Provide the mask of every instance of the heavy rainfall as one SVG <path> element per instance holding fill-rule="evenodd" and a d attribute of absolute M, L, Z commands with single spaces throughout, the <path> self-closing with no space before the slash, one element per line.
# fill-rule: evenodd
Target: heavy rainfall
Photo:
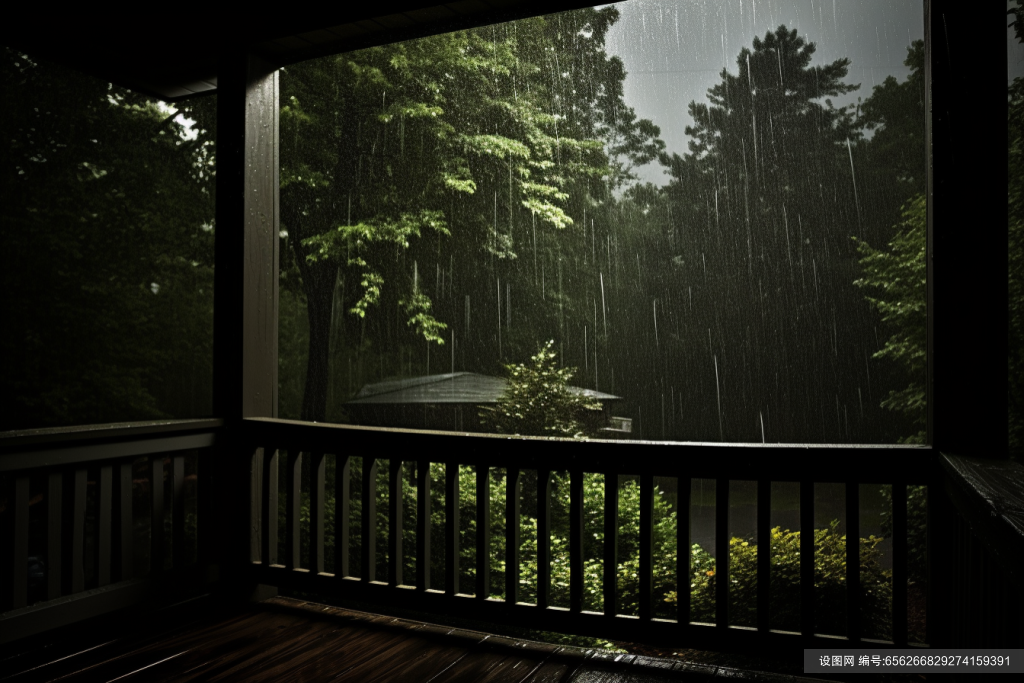
<path fill-rule="evenodd" d="M 802 1 L 667 2 L 632 0 L 330 56 L 281 71 L 281 173 L 280 416 L 306 420 L 480 431 L 483 396 L 546 346 L 576 392 L 602 400 L 605 417 L 587 435 L 650 440 L 810 443 L 888 443 L 921 438 L 924 412 L 924 176 L 923 3 Z"/>

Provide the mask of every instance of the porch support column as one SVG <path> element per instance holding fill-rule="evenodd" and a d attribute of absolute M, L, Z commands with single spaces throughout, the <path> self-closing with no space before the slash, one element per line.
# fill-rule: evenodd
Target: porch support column
<path fill-rule="evenodd" d="M 240 431 L 242 417 L 277 417 L 277 335 L 279 240 L 278 76 L 274 66 L 242 50 L 225 50 L 218 68 L 217 193 L 215 234 L 214 349 L 214 413 L 225 418 L 225 438 L 216 453 L 212 490 L 221 578 L 232 584 L 258 554 L 260 545 L 259 482 L 262 452 L 253 457 L 254 447 Z"/>

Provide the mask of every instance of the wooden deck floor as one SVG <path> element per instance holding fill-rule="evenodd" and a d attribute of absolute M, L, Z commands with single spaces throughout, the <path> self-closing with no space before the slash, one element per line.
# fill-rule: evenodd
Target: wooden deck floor
<path fill-rule="evenodd" d="M 360 612 L 284 598 L 276 598 L 244 608 L 223 607 L 186 610 L 164 620 L 149 620 L 148 625 L 122 624 L 120 628 L 73 631 L 56 641 L 40 641 L 19 650 L 16 644 L 0 657 L 0 679 L 7 681 L 205 681 L 288 682 L 292 681 L 534 683 L 649 683 L 736 680 L 785 682 L 809 680 L 774 674 L 755 674 L 728 669 L 532 642 Z"/>

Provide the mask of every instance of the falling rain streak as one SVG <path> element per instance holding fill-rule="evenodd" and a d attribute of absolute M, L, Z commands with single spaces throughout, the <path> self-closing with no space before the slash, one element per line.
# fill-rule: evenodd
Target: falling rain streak
<path fill-rule="evenodd" d="M 428 387 L 442 379 L 454 401 L 453 372 L 505 378 L 508 364 L 526 363 L 550 339 L 558 367 L 575 369 L 569 385 L 601 392 L 607 414 L 634 421 L 627 438 L 752 442 L 894 442 L 915 432 L 912 418 L 881 406 L 882 400 L 920 380 L 891 358 L 875 356 L 898 330 L 868 303 L 885 289 L 867 283 L 865 253 L 886 249 L 907 219 L 902 212 L 924 188 L 923 60 L 921 4 L 870 0 L 832 5 L 807 1 L 732 0 L 681 4 L 667 0 L 634 0 L 600 9 L 585 9 L 345 54 L 353 68 L 338 70 L 333 57 L 291 66 L 281 74 L 281 205 L 282 243 L 280 414 L 285 417 L 444 429 L 427 416 L 444 413 Z M 388 390 L 388 407 L 372 412 L 350 401 Z M 462 412 L 458 429 L 477 429 L 475 404 Z M 884 83 L 892 96 L 883 107 L 873 86 Z M 354 75 L 380 72 L 380 81 Z M 430 78 L 416 71 L 430 63 Z"/>

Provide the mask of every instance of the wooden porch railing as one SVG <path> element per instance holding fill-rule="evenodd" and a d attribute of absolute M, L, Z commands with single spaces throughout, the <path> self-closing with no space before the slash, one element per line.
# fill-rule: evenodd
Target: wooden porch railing
<path fill-rule="evenodd" d="M 847 536 L 859 539 L 860 484 L 893 484 L 893 638 L 889 646 L 907 646 L 907 486 L 931 484 L 933 453 L 927 447 L 868 447 L 734 446 L 546 440 L 388 430 L 260 419 L 246 421 L 245 452 L 256 457 L 263 474 L 254 528 L 252 572 L 259 583 L 324 595 L 338 595 L 365 603 L 452 615 L 481 621 L 619 640 L 713 649 L 760 649 L 836 646 L 837 642 L 862 643 L 859 543 L 846 543 L 846 637 L 814 633 L 814 484 L 828 482 L 844 484 Z M 768 549 L 772 481 L 800 483 L 800 632 L 782 632 L 769 628 L 769 590 L 757 590 L 757 627 L 734 627 L 729 620 L 729 483 L 738 480 L 757 481 L 756 537 Z M 714 625 L 693 623 L 689 608 L 690 524 L 678 523 L 676 582 L 681 588 L 674 618 L 659 618 L 652 606 L 652 538 L 655 476 L 678 480 L 678 511 L 689 511 L 690 479 L 712 479 L 716 481 L 715 538 L 718 549 Z M 639 595 L 638 616 L 621 615 L 616 606 L 616 547 L 618 486 L 605 487 L 604 533 L 612 542 L 604 543 L 603 613 L 588 611 L 583 607 L 583 473 L 640 477 Z M 459 584 L 458 466 L 475 467 L 476 519 L 490 519 L 490 469 L 505 468 L 505 599 L 491 597 L 489 572 L 491 562 L 488 524 L 477 524 L 475 587 Z M 566 471 L 570 482 L 569 543 L 570 584 L 568 607 L 551 605 L 551 475 Z M 521 472 L 536 471 L 538 548 L 536 603 L 520 602 L 520 512 Z M 401 463 L 416 463 L 416 577 L 403 577 Z M 375 573 L 376 474 L 379 462 L 390 461 L 387 582 L 377 580 Z M 356 578 L 348 562 L 351 458 L 362 458 L 361 527 L 361 565 Z M 325 573 L 325 461 L 335 461 L 335 573 Z M 430 463 L 445 463 L 445 534 L 441 540 L 430 536 L 431 482 L 427 474 Z M 309 557 L 300 553 L 303 457 L 309 458 Z M 429 564 L 431 544 L 444 544 L 444 586 L 430 585 Z M 772 578 L 769 552 L 757 555 L 757 587 L 768 587 Z M 283 502 L 285 539 L 278 539 L 279 509 Z M 286 473 L 283 489 L 276 478 L 281 465 Z"/>
<path fill-rule="evenodd" d="M 54 430 L 5 436 L 0 442 L 2 489 L 2 555 L 0 639 L 6 642 L 147 601 L 157 594 L 194 591 L 216 579 L 210 563 L 217 549 L 245 547 L 224 537 L 223 527 L 206 523 L 229 509 L 243 511 L 231 527 L 249 536 L 249 557 L 220 558 L 221 587 L 261 584 L 349 599 L 367 605 L 449 615 L 480 622 L 638 642 L 721 650 L 787 650 L 860 644 L 907 646 L 907 486 L 929 486 L 928 570 L 931 588 L 927 641 L 934 646 L 1022 646 L 1020 568 L 1024 563 L 1020 465 L 951 458 L 922 447 L 837 447 L 583 442 L 392 430 L 248 418 L 227 442 L 219 419 Z M 733 626 L 729 614 L 729 482 L 756 481 L 756 537 L 763 545 L 770 535 L 772 482 L 793 482 L 799 485 L 799 528 L 808 532 L 814 527 L 815 483 L 840 483 L 844 487 L 846 536 L 860 537 L 860 485 L 892 484 L 892 641 L 868 641 L 861 617 L 859 544 L 846 543 L 845 636 L 815 633 L 814 534 L 800 534 L 800 628 L 790 633 L 771 629 L 769 590 L 757 590 L 755 626 Z M 689 598 L 690 524 L 677 523 L 675 583 L 682 587 L 671 616 L 653 603 L 654 477 L 677 479 L 677 512 L 690 510 L 690 481 L 714 479 L 716 568 L 714 623 L 694 623 Z M 582 581 L 584 537 L 583 480 L 586 473 L 638 478 L 640 512 L 637 614 L 625 615 L 617 608 L 616 543 L 603 543 L 602 612 L 589 611 Z M 504 598 L 491 596 L 489 527 L 482 524 L 473 549 L 477 567 L 472 585 L 460 584 L 459 467 L 475 468 L 476 519 L 491 518 L 490 471 L 505 469 Z M 387 581 L 376 577 L 377 498 L 372 476 L 362 477 L 359 568 L 349 565 L 351 481 L 347 471 L 356 457 L 368 473 L 389 460 Z M 568 601 L 559 607 L 552 601 L 552 475 L 564 471 L 569 485 Z M 523 601 L 520 498 L 527 470 L 537 495 L 537 581 L 532 603 Z M 192 454 L 198 459 L 197 543 L 194 561 L 186 557 L 185 462 Z M 402 462 L 416 463 L 414 548 L 403 549 Z M 444 463 L 445 525 L 442 537 L 431 537 L 431 463 Z M 618 486 L 606 486 L 602 528 L 606 540 L 618 534 Z M 217 473 L 236 472 L 252 499 L 239 499 L 240 486 L 209 486 L 212 461 L 219 462 Z M 444 548 L 444 580 L 432 586 L 429 559 L 436 544 Z M 756 554 L 757 587 L 772 585 L 771 554 Z M 152 484 L 143 515 L 131 493 Z M 140 544 L 153 569 L 147 572 L 133 563 Z M 335 491 L 326 491 L 326 464 L 333 459 Z M 41 576 L 29 576 L 30 557 L 43 559 Z M 328 543 L 326 514 L 334 514 L 334 547 Z M 403 575 L 402 557 L 413 554 L 413 575 Z M 308 521 L 303 521 L 302 495 L 309 501 Z M 337 502 L 332 511 L 325 504 L 331 492 Z M 307 459 L 308 483 L 304 485 L 302 459 Z M 277 538 L 282 507 L 284 538 Z M 284 487 L 275 479 L 284 467 Z M 328 550 L 335 558 L 328 574 Z M 307 553 L 299 540 L 309 538 Z"/>
<path fill-rule="evenodd" d="M 944 646 L 956 648 L 1019 648 L 1024 646 L 1024 467 L 1014 462 L 959 458 L 941 455 L 943 498 L 949 503 L 939 511 L 934 525 L 940 529 L 946 548 L 937 554 L 932 573 L 948 588 L 939 606 L 941 622 L 945 625 Z"/>
<path fill-rule="evenodd" d="M 177 589 L 200 581 L 212 539 L 211 534 L 195 539 L 194 556 L 189 558 L 186 537 L 186 488 L 199 492 L 195 516 L 205 518 L 210 494 L 196 481 L 186 482 L 186 460 L 197 458 L 198 478 L 208 479 L 208 458 L 223 423 L 219 420 L 178 420 L 87 428 L 69 428 L 7 434 L 0 443 L 0 476 L 3 480 L 3 582 L 0 642 L 6 642 L 137 603 L 157 592 Z M 136 566 L 136 558 L 148 560 L 149 568 Z"/>

